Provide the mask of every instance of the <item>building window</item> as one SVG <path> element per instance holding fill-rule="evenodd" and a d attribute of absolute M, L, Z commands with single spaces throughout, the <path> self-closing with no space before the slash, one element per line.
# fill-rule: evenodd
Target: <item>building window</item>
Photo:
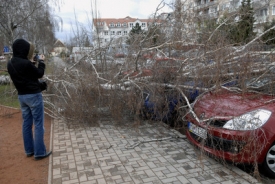
<path fill-rule="evenodd" d="M 127 27 L 127 23 L 123 23 L 123 26 L 126 27 Z"/>
<path fill-rule="evenodd" d="M 126 31 L 124 31 L 123 34 L 126 35 L 129 33 Z"/>
<path fill-rule="evenodd" d="M 237 1 L 232 1 L 229 3 L 233 3 L 233 7 L 236 8 L 237 8 L 241 5 L 241 1 L 239 0 Z"/>
<path fill-rule="evenodd" d="M 121 35 L 121 31 L 117 31 L 117 35 Z"/>
<path fill-rule="evenodd" d="M 121 27 L 121 24 L 119 23 L 117 23 L 117 27 Z"/>
<path fill-rule="evenodd" d="M 112 23 L 111 22 L 110 27 L 114 27 L 114 23 Z"/>
<path fill-rule="evenodd" d="M 260 16 L 267 16 L 267 8 L 260 10 Z"/>
<path fill-rule="evenodd" d="M 209 8 L 209 13 L 216 13 L 217 11 L 217 7 L 213 7 Z"/>
<path fill-rule="evenodd" d="M 111 31 L 111 35 L 115 35 L 115 31 Z"/>
<path fill-rule="evenodd" d="M 130 27 L 133 27 L 133 23 L 130 23 Z"/>
<path fill-rule="evenodd" d="M 108 35 L 108 31 L 104 31 L 104 35 Z"/>
<path fill-rule="evenodd" d="M 272 15 L 275 15 L 275 6 L 272 6 Z"/>
<path fill-rule="evenodd" d="M 220 6 L 220 10 L 223 11 L 228 10 L 230 6 L 230 3 L 225 3 Z"/>
<path fill-rule="evenodd" d="M 99 25 L 97 26 L 104 25 L 104 22 L 98 22 L 95 24 Z"/>
<path fill-rule="evenodd" d="M 146 27 L 146 23 L 142 23 L 142 27 Z"/>

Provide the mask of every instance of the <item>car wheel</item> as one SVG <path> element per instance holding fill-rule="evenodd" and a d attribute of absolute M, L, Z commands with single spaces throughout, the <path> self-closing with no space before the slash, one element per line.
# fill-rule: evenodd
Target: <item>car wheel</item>
<path fill-rule="evenodd" d="M 273 144 L 269 149 L 267 153 L 266 154 L 265 160 L 264 161 L 260 167 L 260 172 L 261 170 L 262 174 L 266 175 L 266 176 L 271 178 L 275 178 L 275 144 Z"/>

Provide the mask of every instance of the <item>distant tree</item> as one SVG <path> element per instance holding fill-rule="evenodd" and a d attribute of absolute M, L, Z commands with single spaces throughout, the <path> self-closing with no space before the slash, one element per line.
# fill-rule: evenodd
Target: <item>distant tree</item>
<path fill-rule="evenodd" d="M 182 15 L 184 5 L 182 1 L 180 0 L 175 0 L 175 7 L 174 16 L 176 24 L 174 24 L 172 32 L 172 40 L 174 41 L 181 40 L 182 38 L 182 27 L 183 23 L 182 20 L 183 13 Z M 170 18 L 170 14 L 168 18 L 169 20 Z"/>
<path fill-rule="evenodd" d="M 273 29 L 263 35 L 262 38 L 262 40 L 265 44 L 270 45 L 275 45 L 275 29 Z M 275 26 L 275 19 L 274 19 L 270 22 L 268 22 L 263 25 L 263 30 L 264 32 L 271 28 Z"/>
<path fill-rule="evenodd" d="M 163 43 L 163 41 L 166 36 L 161 30 L 162 27 L 159 25 L 152 25 L 150 26 L 149 26 L 147 31 L 144 31 L 144 37 L 145 39 L 144 44 L 148 47 L 152 47 L 157 45 L 161 43 Z"/>
<path fill-rule="evenodd" d="M 205 42 L 213 32 L 218 26 L 216 19 L 206 19 L 208 20 L 204 20 L 204 21 L 199 23 L 199 25 L 200 31 L 198 35 L 199 35 L 198 38 L 198 42 L 201 43 Z M 220 39 L 220 35 L 219 34 L 215 34 L 212 38 L 211 42 L 217 43 L 218 41 L 216 40 Z"/>
<path fill-rule="evenodd" d="M 143 32 L 140 25 L 138 24 L 140 23 L 136 23 L 135 27 L 134 25 L 133 27 L 131 31 L 130 30 L 130 35 L 137 34 L 141 34 Z"/>
<path fill-rule="evenodd" d="M 35 0 L 37 1 L 29 0 L 24 1 L 10 0 L 2 0 L 0 7 L 0 32 L 3 39 L 3 44 L 12 46 L 11 45 L 14 39 L 21 37 L 33 42 L 36 46 L 40 47 L 39 50 L 50 50 L 53 43 L 55 39 L 54 32 L 54 20 L 52 15 L 50 12 L 50 8 L 48 5 L 49 0 Z M 56 2 L 59 0 L 54 0 L 51 2 Z"/>
<path fill-rule="evenodd" d="M 232 43 L 238 45 L 242 45 L 248 43 L 256 34 L 253 30 L 253 25 L 255 21 L 254 16 L 254 11 L 252 6 L 251 5 L 251 0 L 243 0 L 239 11 L 239 16 L 235 18 L 238 20 L 235 25 L 231 26 L 229 37 L 230 37 Z"/>
<path fill-rule="evenodd" d="M 84 46 L 86 47 L 90 47 L 91 45 L 90 41 L 88 36 L 86 36 Z"/>
<path fill-rule="evenodd" d="M 126 42 L 126 43 L 130 45 L 131 44 L 134 42 L 136 41 L 134 40 L 140 39 L 142 38 L 143 30 L 142 30 L 140 25 L 138 24 L 140 23 L 136 23 L 136 25 L 132 27 L 131 32 L 130 30 L 129 36 Z"/>
<path fill-rule="evenodd" d="M 144 46 L 148 47 L 155 46 L 161 39 L 161 34 L 163 38 L 164 37 L 166 36 L 162 33 L 160 26 L 153 24 L 148 26 L 148 30 L 146 31 L 141 29 L 141 26 L 137 23 L 132 29 L 129 34 L 129 36 L 126 42 L 128 45 L 132 44 L 138 40 L 142 40 Z"/>

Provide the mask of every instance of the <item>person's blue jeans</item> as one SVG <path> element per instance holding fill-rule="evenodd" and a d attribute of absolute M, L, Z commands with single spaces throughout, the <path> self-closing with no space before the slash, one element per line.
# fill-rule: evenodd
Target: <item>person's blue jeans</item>
<path fill-rule="evenodd" d="M 22 128 L 25 153 L 28 155 L 29 154 L 34 154 L 34 157 L 45 156 L 46 154 L 46 148 L 44 142 L 44 107 L 43 98 L 41 93 L 38 93 L 34 94 L 18 95 L 19 100 L 22 112 L 23 122 Z M 33 135 L 33 131 L 32 129 L 34 123 L 34 137 Z"/>

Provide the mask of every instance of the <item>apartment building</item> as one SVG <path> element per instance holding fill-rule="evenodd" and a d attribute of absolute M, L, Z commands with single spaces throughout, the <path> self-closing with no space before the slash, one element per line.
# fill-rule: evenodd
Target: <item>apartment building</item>
<path fill-rule="evenodd" d="M 93 19 L 93 42 L 94 46 L 106 47 L 111 48 L 111 45 L 120 45 L 121 49 L 126 46 L 125 42 L 128 36 L 128 35 L 132 29 L 138 23 L 142 30 L 148 30 L 148 26 L 153 22 L 151 19 L 144 19 L 132 18 L 128 16 L 124 18 L 103 18 Z"/>
<path fill-rule="evenodd" d="M 236 12 L 241 5 L 242 0 L 190 0 L 188 1 L 194 3 L 194 10 L 197 14 L 205 17 L 206 18 L 217 18 L 221 17 L 224 13 L 232 13 Z M 275 0 L 251 0 L 251 3 L 254 9 L 255 16 L 254 16 L 256 21 L 255 24 L 259 24 L 264 23 L 270 21 L 275 18 Z"/>

